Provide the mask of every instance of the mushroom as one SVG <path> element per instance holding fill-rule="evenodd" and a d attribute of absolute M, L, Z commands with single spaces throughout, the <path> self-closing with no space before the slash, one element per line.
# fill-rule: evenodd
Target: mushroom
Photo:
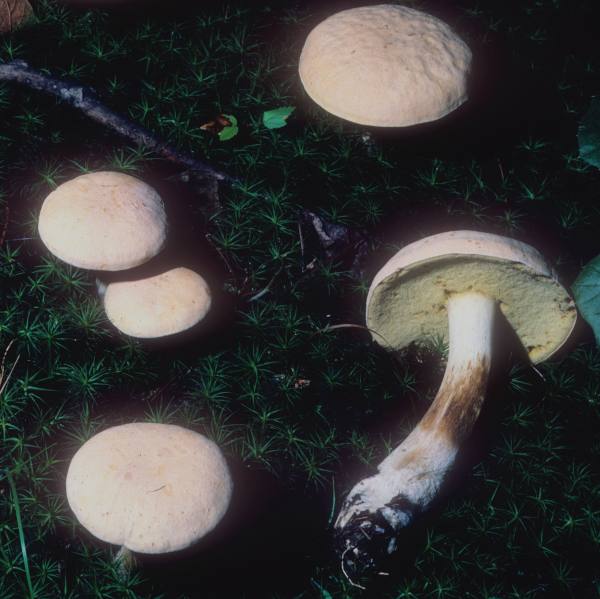
<path fill-rule="evenodd" d="M 471 51 L 446 23 L 433 16 L 405 6 L 382 4 L 349 9 L 333 14 L 315 27 L 309 34 L 302 49 L 299 62 L 299 73 L 303 86 L 310 97 L 325 110 L 344 119 L 360 124 L 384 127 L 408 126 L 439 119 L 460 106 L 467 98 L 467 79 L 471 62 Z"/>
<path fill-rule="evenodd" d="M 108 318 L 116 328 L 127 335 L 140 338 L 156 338 L 174 334 L 187 330 L 202 320 L 210 309 L 211 297 L 208 285 L 200 275 L 186 267 L 178 267 L 147 278 L 129 281 L 110 282 L 106 287 L 104 293 L 104 307 Z"/>
<path fill-rule="evenodd" d="M 228 507 L 232 492 L 232 481 L 225 459 L 216 444 L 199 433 L 174 425 L 150 423 L 130 423 L 109 428 L 95 435 L 82 445 L 71 460 L 66 477 L 66 490 L 68 502 L 80 524 L 96 537 L 104 541 L 122 546 L 117 558 L 126 562 L 131 551 L 152 554 L 171 552 L 187 548 L 211 531 L 223 517 Z"/>
<path fill-rule="evenodd" d="M 162 248 L 166 239 L 166 216 L 163 204 L 157 192 L 147 184 L 132 176 L 116 172 L 101 171 L 82 175 L 66 182 L 50 193 L 44 201 L 41 209 L 38 226 L 40 237 L 50 252 L 69 264 L 86 269 L 115 271 L 131 268 L 144 263 L 156 255 Z"/>
<path fill-rule="evenodd" d="M 574 327 L 577 315 L 573 300 L 557 280 L 555 273 L 537 250 L 516 240 L 476 231 L 454 231 L 430 236 L 408 245 L 389 260 L 374 278 L 367 297 L 367 325 L 373 333 L 373 339 L 388 349 L 397 350 L 432 336 L 441 336 L 450 344 L 447 366 L 435 399 L 415 429 L 378 465 L 378 473 L 357 483 L 348 494 L 335 523 L 336 542 L 344 572 L 355 574 L 372 570 L 380 558 L 395 551 L 397 544 L 396 535 L 430 505 L 454 463 L 461 444 L 469 434 L 478 416 L 484 397 L 490 367 L 493 325 L 500 312 L 515 331 L 533 364 L 547 359 L 563 345 Z"/>
<path fill-rule="evenodd" d="M 0 34 L 9 33 L 18 28 L 33 16 L 33 9 L 28 0 L 3 0 L 0 3 Z"/>

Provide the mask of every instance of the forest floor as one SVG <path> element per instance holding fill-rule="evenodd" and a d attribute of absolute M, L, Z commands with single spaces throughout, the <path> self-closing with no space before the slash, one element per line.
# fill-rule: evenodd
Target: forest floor
<path fill-rule="evenodd" d="M 202 3 L 180 11 L 171 2 L 111 10 L 71 10 L 52 0 L 34 2 L 36 20 L 13 34 L 0 37 L 0 62 L 23 58 L 33 67 L 92 86 L 106 105 L 240 180 L 209 200 L 175 177 L 178 169 L 135 147 L 58 100 L 12 84 L 0 84 L 0 190 L 3 239 L 0 248 L 0 354 L 5 351 L 0 408 L 0 592 L 1 599 L 44 598 L 221 598 L 354 597 L 462 599 L 600 596 L 600 471 L 600 351 L 582 320 L 560 355 L 535 369 L 522 362 L 518 346 L 507 335 L 496 355 L 486 405 L 441 501 L 400 542 L 400 550 L 364 592 L 347 582 L 331 552 L 331 523 L 347 490 L 409 432 L 430 404 L 443 373 L 445 348 L 439 344 L 392 358 L 359 328 L 332 325 L 364 325 L 365 296 L 373 275 L 398 248 L 425 235 L 456 229 L 474 229 L 517 238 L 541 250 L 567 286 L 600 250 L 600 173 L 578 158 L 577 128 L 594 95 L 600 95 L 600 53 L 592 29 L 594 0 L 479 1 L 429 0 L 409 4 L 446 19 L 469 45 L 475 58 L 470 101 L 442 121 L 401 130 L 370 130 L 330 116 L 308 99 L 298 79 L 298 57 L 306 35 L 324 16 L 358 2 Z M 92 538 L 76 521 L 67 504 L 64 487 L 68 461 L 85 440 L 104 427 L 133 420 L 176 423 L 209 435 L 225 450 L 236 483 L 232 505 L 223 523 L 196 548 L 164 557 L 140 556 L 136 570 L 124 581 L 111 561 L 116 549 Z M 36 225 L 41 202 L 57 185 L 85 171 L 115 169 L 141 178 L 157 188 L 168 207 L 170 242 L 154 265 L 186 264 L 204 275 L 214 291 L 214 310 L 194 334 L 163 342 L 138 342 L 120 335 L 105 319 L 94 275 L 54 260 L 39 240 Z M 305 211 L 353 232 L 332 251 L 325 252 Z M 226 142 L 201 127 L 221 113 L 237 117 L 239 134 Z M 267 129 L 261 120 L 264 110 L 295 106 L 285 128 Z"/>

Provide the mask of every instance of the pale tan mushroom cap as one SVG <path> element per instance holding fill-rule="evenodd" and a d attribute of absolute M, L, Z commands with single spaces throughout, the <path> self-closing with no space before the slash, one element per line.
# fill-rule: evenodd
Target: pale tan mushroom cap
<path fill-rule="evenodd" d="M 225 514 L 232 494 L 232 481 L 225 459 L 216 444 L 196 432 L 174 425 L 147 423 L 132 423 L 106 429 L 88 440 L 77 452 L 71 461 L 66 477 L 66 491 L 69 504 L 81 525 L 97 538 L 142 553 L 162 553 L 184 549 L 211 531 Z"/>
<path fill-rule="evenodd" d="M 148 278 L 130 281 L 108 283 L 104 297 L 104 307 L 109 320 L 123 333 L 137 338 L 155 338 L 178 333 L 190 328 L 202 320 L 209 310 L 211 303 L 210 291 L 206 282 L 199 274 L 185 267 L 179 267 Z"/>
<path fill-rule="evenodd" d="M 75 266 L 88 269 L 114 271 L 131 268 L 144 263 L 156 255 L 163 247 L 166 237 L 166 214 L 160 197 L 154 189 L 137 178 L 117 172 L 94 172 L 77 177 L 61 185 L 47 196 L 41 208 L 38 226 L 40 236 L 49 251 L 64 261 Z"/>
<path fill-rule="evenodd" d="M 382 4 L 345 10 L 328 17 L 310 32 L 302 50 L 299 63 L 300 78 L 308 95 L 329 113 L 359 124 L 390 127 L 407 126 L 439 119 L 465 102 L 467 98 L 467 78 L 471 62 L 471 53 L 468 47 L 444 22 L 428 14 L 403 6 Z"/>
<path fill-rule="evenodd" d="M 537 250 L 519 241 L 491 234 L 473 231 L 456 231 L 430 236 L 404 247 L 384 265 L 374 278 L 367 299 L 367 326 L 376 333 L 373 337 L 378 343 L 396 351 L 410 344 L 439 336 L 448 341 L 448 319 L 445 305 L 449 295 L 470 291 L 477 291 L 497 300 L 500 309 L 521 340 L 533 363 L 537 363 L 549 357 L 559 349 L 569 336 L 576 322 L 577 313 L 573 300 L 558 281 L 555 273 Z"/>

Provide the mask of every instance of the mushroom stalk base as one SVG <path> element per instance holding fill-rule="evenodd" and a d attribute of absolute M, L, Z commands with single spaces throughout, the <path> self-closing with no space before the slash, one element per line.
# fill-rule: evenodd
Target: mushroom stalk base
<path fill-rule="evenodd" d="M 120 580 L 127 580 L 136 563 L 135 557 L 130 549 L 122 545 L 114 558 L 114 563 L 117 569 L 118 575 Z"/>
<path fill-rule="evenodd" d="M 454 463 L 460 444 L 469 433 L 479 414 L 488 378 L 491 359 L 491 340 L 496 304 L 494 300 L 479 293 L 470 292 L 451 296 L 447 303 L 449 326 L 449 356 L 442 383 L 432 404 L 417 426 L 408 436 L 378 467 L 378 473 L 357 483 L 346 498 L 335 524 L 336 549 L 341 557 L 343 570 L 350 579 L 371 572 L 380 560 L 397 549 L 397 535 L 401 529 L 411 524 L 417 515 L 428 507 L 437 494 L 448 472 Z"/>

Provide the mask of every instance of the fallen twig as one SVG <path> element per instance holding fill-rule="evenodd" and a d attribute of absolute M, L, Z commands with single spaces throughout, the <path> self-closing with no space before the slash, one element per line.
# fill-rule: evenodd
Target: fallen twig
<path fill-rule="evenodd" d="M 76 83 L 53 77 L 31 67 L 24 60 L 13 60 L 0 65 L 0 81 L 8 81 L 15 82 L 35 90 L 53 95 L 67 104 L 79 110 L 93 120 L 109 128 L 138 145 L 147 148 L 168 161 L 188 169 L 180 175 L 182 181 L 197 180 L 210 180 L 228 183 L 236 182 L 234 178 L 208 164 L 180 151 L 159 138 L 147 129 L 112 111 L 99 100 L 93 89 Z"/>

